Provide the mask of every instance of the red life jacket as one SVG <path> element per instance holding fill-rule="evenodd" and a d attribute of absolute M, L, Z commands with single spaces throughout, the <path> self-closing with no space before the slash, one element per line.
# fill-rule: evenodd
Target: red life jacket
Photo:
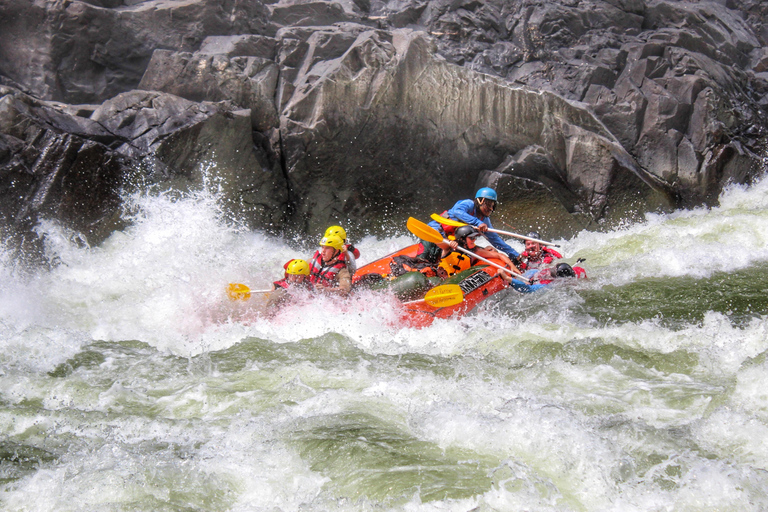
<path fill-rule="evenodd" d="M 552 283 L 556 277 L 551 276 L 549 267 L 538 272 L 532 277 L 533 281 L 544 285 Z M 577 278 L 587 278 L 586 272 L 584 268 L 577 266 L 572 267 Z"/>
<path fill-rule="evenodd" d="M 305 280 L 301 282 L 295 282 L 291 283 L 287 281 L 287 275 L 282 279 L 273 283 L 277 289 L 279 287 L 286 289 L 311 289 L 312 287 L 308 280 Z"/>
<path fill-rule="evenodd" d="M 337 255 L 330 263 L 324 264 L 322 258 L 322 253 L 318 250 L 314 255 L 310 264 L 310 270 L 309 281 L 313 284 L 320 284 L 324 286 L 334 286 L 338 284 L 338 274 L 341 270 L 346 268 L 346 263 L 343 259 L 339 259 Z"/>
<path fill-rule="evenodd" d="M 547 268 L 537 272 L 531 279 L 535 283 L 546 285 L 552 283 L 555 279 L 550 273 L 549 268 Z"/>
<path fill-rule="evenodd" d="M 446 236 L 447 237 L 448 235 L 452 235 L 456 229 L 456 226 L 449 225 L 440 223 L 440 225 Z M 449 210 L 445 210 L 440 216 L 444 217 L 445 218 L 450 218 L 448 215 Z"/>
<path fill-rule="evenodd" d="M 520 254 L 520 265 L 517 267 L 523 270 L 534 268 L 537 268 L 543 264 L 547 265 L 551 263 L 554 259 L 558 259 L 562 258 L 562 255 L 556 251 L 547 247 L 542 247 L 540 253 L 535 260 L 526 250 Z"/>

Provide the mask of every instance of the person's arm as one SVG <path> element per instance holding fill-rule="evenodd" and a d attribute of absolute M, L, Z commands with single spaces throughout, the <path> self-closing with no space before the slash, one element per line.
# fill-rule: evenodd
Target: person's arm
<path fill-rule="evenodd" d="M 498 234 L 489 231 L 483 234 L 489 242 L 490 242 L 492 246 L 509 256 L 509 258 L 516 258 L 520 255 L 516 250 L 507 244 Z M 488 221 L 488 227 L 492 229 L 492 226 L 489 219 Z"/>
<path fill-rule="evenodd" d="M 354 253 L 347 248 L 346 244 L 341 250 L 344 256 L 347 270 L 349 271 L 350 276 L 354 275 L 356 271 L 356 260 L 355 262 L 356 257 Z"/>
<path fill-rule="evenodd" d="M 480 256 L 487 258 L 496 258 L 501 260 L 509 269 L 518 274 L 522 274 L 522 272 L 518 269 L 507 255 L 502 252 L 497 250 L 494 248 L 479 248 L 474 251 Z M 504 273 L 508 276 L 510 274 Z"/>
<path fill-rule="evenodd" d="M 351 290 L 351 275 L 348 269 L 346 268 L 340 270 L 337 276 L 339 286 L 334 290 L 341 295 L 344 296 L 348 295 Z"/>
<path fill-rule="evenodd" d="M 337 286 L 315 286 L 315 290 L 321 291 L 325 293 L 336 294 L 344 296 L 348 295 L 351 290 L 351 276 L 347 268 L 342 268 L 336 276 Z"/>
<path fill-rule="evenodd" d="M 557 251 L 548 247 L 544 247 L 543 250 L 544 252 L 549 254 L 553 259 L 561 259 L 562 255 Z"/>
<path fill-rule="evenodd" d="M 448 242 L 442 242 L 436 245 L 442 249 L 441 258 L 443 258 L 452 252 L 456 250 L 459 246 L 458 241 L 452 240 Z"/>
<path fill-rule="evenodd" d="M 278 288 L 268 295 L 266 307 L 268 311 L 273 311 L 275 307 L 281 305 L 286 302 L 290 299 L 290 295 L 287 289 L 282 288 Z"/>
<path fill-rule="evenodd" d="M 470 199 L 458 201 L 448 212 L 448 216 L 456 220 L 460 221 L 478 228 L 484 223 L 475 215 L 474 204 L 474 200 Z"/>

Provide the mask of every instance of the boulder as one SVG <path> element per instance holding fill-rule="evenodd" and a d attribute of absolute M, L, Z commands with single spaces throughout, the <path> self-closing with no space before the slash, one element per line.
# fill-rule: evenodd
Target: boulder
<path fill-rule="evenodd" d="M 547 92 L 536 92 L 510 85 L 498 79 L 455 66 L 433 56 L 430 39 L 422 33 L 401 29 L 392 32 L 370 31 L 360 33 L 343 55 L 332 62 L 323 59 L 313 67 L 316 32 L 303 41 L 304 58 L 294 63 L 299 72 L 290 84 L 282 80 L 280 87 L 291 89 L 291 97 L 282 110 L 281 129 L 289 180 L 294 191 L 305 200 L 297 209 L 309 222 L 305 229 L 315 230 L 340 215 L 385 215 L 389 204 L 379 205 L 372 201 L 375 197 L 398 197 L 398 206 L 418 205 L 418 210 L 442 211 L 446 204 L 471 190 L 480 171 L 498 166 L 506 157 L 533 145 L 546 149 L 546 158 L 586 209 L 598 217 L 605 206 L 613 174 L 619 169 L 637 175 L 638 181 L 662 193 L 668 192 L 660 181 L 642 170 L 593 114 L 583 106 Z"/>
<path fill-rule="evenodd" d="M 764 59 L 761 48 L 766 45 L 764 15 L 768 13 L 768 6 L 752 1 L 712 2 L 655 1 L 519 2 L 490 1 L 429 3 L 420 20 L 437 38 L 438 49 L 450 61 L 504 77 L 533 89 L 554 91 L 566 98 L 584 101 L 625 149 L 633 155 L 641 167 L 676 190 L 677 198 L 688 198 L 678 206 L 691 206 L 714 194 L 708 187 L 698 188 L 708 180 L 689 180 L 699 169 L 679 169 L 678 165 L 703 161 L 707 151 L 714 149 L 712 135 L 722 143 L 738 142 L 744 154 L 758 163 L 763 142 L 760 126 L 768 96 L 760 76 L 745 74 L 742 69 L 762 69 Z M 695 155 L 678 155 L 679 138 L 700 137 L 701 127 L 714 127 L 704 150 L 694 141 Z M 523 52 L 520 60 L 489 59 L 502 40 Z M 381 2 L 375 6 L 382 14 L 396 8 L 397 2 Z M 710 89 L 708 105 L 696 107 L 699 93 Z M 686 141 L 683 152 L 692 148 Z M 679 174 L 688 178 L 678 181 Z"/>
<path fill-rule="evenodd" d="M 642 215 L 643 211 L 714 203 L 727 183 L 748 183 L 761 173 L 768 131 L 768 4 L 754 0 L 692 2 L 681 0 L 565 0 L 539 1 L 475 0 L 107 0 L 36 2 L 0 0 L 0 181 L 3 222 L 23 232 L 39 217 L 56 218 L 95 242 L 116 225 L 115 187 L 195 188 L 217 179 L 222 185 L 222 202 L 248 224 L 265 229 L 318 233 L 330 222 L 378 228 L 400 225 L 406 216 L 440 211 L 484 183 L 495 183 L 502 193 L 502 208 L 555 232 L 559 224 L 564 232 Z M 90 211 L 82 222 L 68 212 L 80 206 Z M 85 185 L 98 182 L 102 192 L 91 194 Z M 85 172 L 84 161 L 98 168 Z M 540 220 L 550 213 L 557 221 Z"/>
<path fill-rule="evenodd" d="M 22 85 L 37 98 L 73 103 L 99 103 L 119 93 L 136 88 L 155 49 L 190 51 L 197 49 L 206 36 L 255 33 L 273 36 L 275 28 L 267 21 L 268 11 L 261 0 L 151 0 L 107 8 L 80 1 L 31 2 L 14 0 L 0 0 L 0 73 Z"/>
<path fill-rule="evenodd" d="M 98 243 L 114 229 L 123 225 L 116 213 L 120 203 L 120 192 L 131 169 L 131 162 L 109 148 L 109 144 L 116 141 L 116 137 L 97 123 L 64 113 L 56 106 L 33 98 L 14 89 L 0 86 L 0 218 L 22 242 L 20 246 L 34 259 L 42 258 L 42 249 L 32 232 L 38 221 L 44 218 L 55 220 L 77 233 L 80 239 Z"/>
<path fill-rule="evenodd" d="M 166 188 L 193 190 L 202 188 L 205 183 L 215 183 L 225 207 L 251 226 L 278 226 L 283 225 L 287 199 L 286 186 L 279 165 L 254 135 L 251 125 L 251 113 L 227 102 L 212 103 L 208 102 L 197 103 L 166 93 L 139 91 L 134 91 L 119 95 L 100 106 L 90 117 L 126 142 L 115 147 L 115 151 L 141 163 L 143 171 L 141 178 Z"/>
<path fill-rule="evenodd" d="M 278 73 L 277 65 L 272 61 L 259 57 L 247 56 L 229 57 L 221 54 L 177 52 L 165 50 L 156 50 L 138 86 L 139 89 L 166 92 L 196 102 L 215 102 L 228 100 L 239 107 L 250 110 L 253 129 L 262 132 L 278 127 L 278 117 L 274 102 Z"/>
<path fill-rule="evenodd" d="M 200 48 L 200 53 L 224 55 L 228 57 L 260 57 L 274 62 L 276 55 L 278 41 L 275 38 L 252 34 L 245 34 L 243 35 L 221 36 L 209 36 L 204 39 Z"/>
<path fill-rule="evenodd" d="M 267 6 L 269 10 L 271 21 L 281 27 L 320 26 L 328 26 L 338 23 L 357 21 L 361 18 L 357 5 L 352 2 L 326 1 L 319 0 L 280 0 L 275 3 Z"/>
<path fill-rule="evenodd" d="M 287 201 L 282 173 L 259 146 L 254 145 L 249 111 L 235 108 L 226 103 L 196 103 L 164 93 L 137 91 L 120 95 L 98 107 L 89 119 L 74 116 L 55 103 L 44 102 L 7 87 L 0 87 L 0 213 L 5 225 L 21 233 L 29 233 L 40 219 L 53 219 L 82 234 L 82 239 L 92 244 L 98 243 L 123 223 L 118 219 L 124 193 L 149 186 L 186 191 L 200 189 L 207 183 L 215 183 L 226 211 L 233 212 L 253 226 L 282 225 L 285 210 L 273 206 L 280 201 Z"/>

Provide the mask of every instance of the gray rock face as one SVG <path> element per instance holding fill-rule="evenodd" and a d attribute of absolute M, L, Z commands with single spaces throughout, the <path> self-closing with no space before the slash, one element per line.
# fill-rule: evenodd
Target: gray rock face
<path fill-rule="evenodd" d="M 678 2 L 674 1 L 574 2 L 517 2 L 474 2 L 432 3 L 418 20 L 439 36 L 439 47 L 449 60 L 477 70 L 500 75 L 532 88 L 552 90 L 565 97 L 586 103 L 642 168 L 675 188 L 681 206 L 714 202 L 722 184 L 722 174 L 705 164 L 733 143 L 728 155 L 751 155 L 732 164 L 741 170 L 730 177 L 759 174 L 759 155 L 764 144 L 765 127 L 760 106 L 766 104 L 766 81 L 754 74 L 759 71 L 766 39 L 765 17 L 768 6 L 759 2 Z M 377 11 L 390 19 L 395 2 L 378 2 Z M 705 176 L 714 174 L 718 176 L 712 181 Z"/>
<path fill-rule="evenodd" d="M 164 50 L 156 50 L 138 87 L 144 90 L 164 91 L 192 101 L 223 101 L 230 100 L 235 104 L 250 111 L 253 129 L 263 132 L 278 126 L 278 115 L 273 101 L 278 75 L 278 67 L 273 61 L 258 57 L 248 56 L 228 57 L 224 55 L 199 53 L 175 52 Z"/>
<path fill-rule="evenodd" d="M 186 51 L 197 49 L 206 36 L 256 33 L 267 34 L 274 31 L 267 19 L 268 11 L 260 1 L 212 0 L 170 0 L 91 2 L 60 0 L 49 2 L 33 2 L 14 0 L 0 0 L 0 73 L 24 86 L 26 91 L 40 98 L 71 103 L 97 103 L 137 86 L 155 49 Z"/>
<path fill-rule="evenodd" d="M 120 190 L 127 186 L 198 187 L 215 167 L 226 205 L 254 227 L 316 234 L 330 223 L 372 226 L 439 211 L 483 185 L 496 186 L 502 197 L 501 218 L 515 219 L 515 229 L 537 228 L 545 236 L 566 235 L 600 220 L 618 219 L 653 209 L 715 203 L 724 183 L 745 183 L 763 172 L 768 101 L 768 5 L 754 0 L 703 2 L 643 0 L 540 1 L 474 0 L 296 0 L 264 1 L 160 0 L 27 3 L 21 0 L 0 0 L 0 131 L 0 186 L 2 223 L 21 232 L 42 216 L 57 219 L 96 242 L 119 225 Z"/>
<path fill-rule="evenodd" d="M 0 214 L 4 224 L 21 233 L 28 232 L 41 217 L 55 219 L 82 234 L 89 243 L 98 243 L 114 229 L 122 226 L 119 211 L 123 191 L 151 186 L 181 190 L 200 189 L 205 181 L 217 183 L 221 187 L 226 209 L 242 214 L 259 225 L 282 224 L 284 208 L 274 208 L 275 200 L 287 203 L 286 186 L 279 166 L 270 167 L 268 154 L 254 148 L 250 112 L 224 103 L 196 103 L 165 93 L 138 91 L 121 94 L 96 108 L 87 119 L 73 115 L 58 105 L 40 101 L 8 87 L 0 87 L 0 161 L 2 165 Z"/>
<path fill-rule="evenodd" d="M 72 229 L 98 240 L 117 226 L 113 217 L 120 203 L 119 190 L 129 169 L 121 156 L 108 148 L 108 143 L 115 140 L 115 136 L 93 121 L 73 116 L 8 87 L 0 87 L 0 178 L 1 186 L 0 217 L 3 226 L 12 230 L 11 235 L 18 237 L 20 247 L 34 255 L 36 244 L 32 229 L 40 218 L 58 219 Z"/>
<path fill-rule="evenodd" d="M 547 176 L 540 176 L 575 192 L 582 202 L 598 215 L 606 204 L 607 193 L 617 169 L 632 173 L 649 187 L 665 192 L 662 182 L 643 170 L 586 107 L 550 93 L 515 87 L 498 78 L 473 72 L 433 57 L 430 42 L 423 33 L 404 30 L 389 32 L 362 30 L 348 49 L 329 66 L 326 58 L 314 67 L 301 59 L 295 69 L 303 70 L 288 84 L 280 83 L 291 90 L 291 99 L 284 105 L 281 128 L 290 181 L 305 201 L 305 217 L 327 205 L 345 205 L 357 214 L 384 215 L 386 206 L 377 205 L 377 197 L 398 197 L 403 204 L 417 204 L 419 209 L 442 210 L 448 197 L 452 200 L 474 187 L 477 175 L 471 169 L 498 166 L 505 157 L 533 146 L 546 149 L 552 167 Z M 339 195 L 338 190 L 376 191 L 371 197 Z M 305 41 L 307 59 L 316 54 L 313 40 L 317 32 Z M 518 173 L 531 175 L 521 160 Z M 371 172 L 371 162 L 376 162 L 378 172 Z M 322 175 L 322 186 L 318 188 L 316 176 Z M 320 38 L 327 42 L 337 34 Z M 593 169 L 606 169 L 605 173 L 597 174 Z M 349 29 L 337 35 L 342 39 Z"/>

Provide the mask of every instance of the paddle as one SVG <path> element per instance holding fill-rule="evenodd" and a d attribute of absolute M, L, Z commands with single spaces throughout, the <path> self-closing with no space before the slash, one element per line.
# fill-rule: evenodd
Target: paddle
<path fill-rule="evenodd" d="M 548 246 L 561 247 L 553 242 L 549 242 L 509 232 L 489 228 L 488 231 L 521 239 L 533 241 Z M 431 218 L 439 223 L 456 227 L 464 226 L 468 224 L 441 216 L 437 214 L 432 214 Z"/>
<path fill-rule="evenodd" d="M 418 237 L 426 241 L 436 244 L 445 243 L 449 243 L 449 240 L 443 238 L 439 232 L 426 224 L 410 216 L 407 222 L 407 228 Z M 467 254 L 474 258 L 481 260 L 491 265 L 512 275 L 530 283 L 530 279 L 502 266 L 495 263 L 459 246 L 458 250 Z"/>
<path fill-rule="evenodd" d="M 447 307 L 461 303 L 464 299 L 464 295 L 459 285 L 452 284 L 437 286 L 428 291 L 423 299 L 406 302 L 403 304 L 412 304 L 424 302 L 431 306 L 438 307 Z"/>
<path fill-rule="evenodd" d="M 243 284 L 237 283 L 230 283 L 227 287 L 226 291 L 229 298 L 234 301 L 239 300 L 245 301 L 249 299 L 252 293 L 264 293 L 273 291 L 272 289 L 260 290 L 252 290 L 247 286 Z"/>

